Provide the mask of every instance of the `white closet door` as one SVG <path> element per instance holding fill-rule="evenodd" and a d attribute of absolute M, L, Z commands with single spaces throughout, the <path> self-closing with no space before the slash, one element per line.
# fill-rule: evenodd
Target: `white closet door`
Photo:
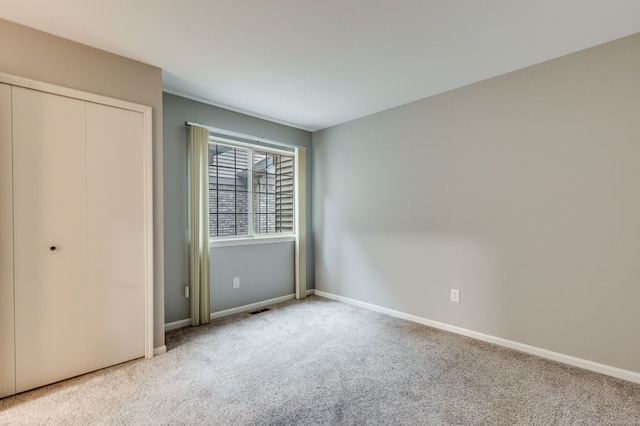
<path fill-rule="evenodd" d="M 15 393 L 14 325 L 13 240 L 13 213 L 12 190 L 12 147 L 11 124 L 11 86 L 4 84 L 0 84 L 0 398 Z"/>
<path fill-rule="evenodd" d="M 87 165 L 88 251 L 89 255 L 88 272 L 91 289 L 89 303 L 92 307 L 91 356 L 98 368 L 145 356 L 145 232 L 145 180 L 144 119 L 142 113 L 88 102 L 86 108 L 87 130 Z"/>
<path fill-rule="evenodd" d="M 92 311 L 88 305 L 87 254 L 87 223 L 85 117 L 85 102 L 32 90 L 13 87 L 13 133 L 14 185 L 15 327 L 16 389 L 19 392 L 90 371 L 92 363 L 87 349 Z"/>

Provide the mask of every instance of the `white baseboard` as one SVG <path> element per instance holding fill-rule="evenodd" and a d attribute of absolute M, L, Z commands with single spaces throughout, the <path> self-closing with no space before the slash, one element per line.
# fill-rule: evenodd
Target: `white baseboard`
<path fill-rule="evenodd" d="M 481 333 L 455 326 L 419 317 L 368 303 L 322 291 L 314 290 L 316 295 L 330 299 L 350 304 L 410 321 L 473 338 L 516 350 L 592 371 L 636 383 L 640 383 L 640 373 L 627 370 L 567 355 L 505 339 Z"/>
<path fill-rule="evenodd" d="M 185 327 L 190 325 L 191 323 L 191 318 L 181 320 L 177 321 L 168 323 L 165 324 L 165 332 L 168 331 Z"/>
<path fill-rule="evenodd" d="M 165 353 L 166 353 L 166 347 L 164 344 L 163 346 L 157 347 L 153 349 L 153 354 L 154 356 L 161 355 Z"/>
<path fill-rule="evenodd" d="M 251 311 L 266 306 L 290 300 L 295 299 L 295 293 L 262 301 L 212 313 L 211 314 L 210 318 L 214 319 L 249 311 Z M 189 326 L 192 323 L 190 318 L 185 319 L 165 324 L 165 332 L 172 330 Z M 307 296 L 312 295 L 316 292 L 313 289 L 305 291 Z"/>
<path fill-rule="evenodd" d="M 283 302 L 286 301 L 291 300 L 295 298 L 295 293 L 287 295 L 258 302 L 238 307 L 216 312 L 211 313 L 211 319 L 214 319 L 249 311 L 261 308 L 265 306 Z"/>

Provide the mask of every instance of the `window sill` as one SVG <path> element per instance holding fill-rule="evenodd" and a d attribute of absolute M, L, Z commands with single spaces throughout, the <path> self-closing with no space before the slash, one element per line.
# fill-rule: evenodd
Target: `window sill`
<path fill-rule="evenodd" d="M 296 239 L 295 235 L 280 235 L 276 236 L 266 236 L 238 238 L 239 237 L 231 238 L 211 239 L 209 243 L 209 248 L 250 245 L 267 244 L 278 243 L 295 242 Z"/>

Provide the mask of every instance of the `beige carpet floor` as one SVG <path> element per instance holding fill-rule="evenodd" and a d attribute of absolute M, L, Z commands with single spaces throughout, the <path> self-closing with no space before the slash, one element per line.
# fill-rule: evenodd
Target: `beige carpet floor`
<path fill-rule="evenodd" d="M 286 302 L 258 315 L 241 314 L 217 320 L 206 326 L 177 330 L 167 334 L 168 353 L 149 360 L 137 360 L 0 400 L 0 425 L 45 424 L 49 425 L 192 424 L 237 425 L 640 425 L 640 385 L 619 380 L 337 302 L 313 296 L 303 301 Z"/>

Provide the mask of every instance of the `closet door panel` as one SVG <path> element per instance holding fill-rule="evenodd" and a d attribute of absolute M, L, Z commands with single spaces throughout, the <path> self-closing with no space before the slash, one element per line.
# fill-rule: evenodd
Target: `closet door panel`
<path fill-rule="evenodd" d="M 13 87 L 14 224 L 15 288 L 15 322 L 16 386 L 18 392 L 87 372 L 91 364 L 86 349 L 91 311 L 88 306 L 87 255 L 87 236 L 85 120 L 85 102 L 27 89 Z"/>
<path fill-rule="evenodd" d="M 15 393 L 14 325 L 14 287 L 13 264 L 13 211 L 12 188 L 12 147 L 11 114 L 11 86 L 4 84 L 0 84 L 0 398 Z"/>
<path fill-rule="evenodd" d="M 90 220 L 88 224 L 88 270 L 93 310 L 91 349 L 97 368 L 145 356 L 145 294 L 144 290 L 145 270 L 145 246 L 144 233 L 146 220 L 144 212 L 145 189 L 144 168 L 144 119 L 142 113 L 87 102 L 87 165 L 88 213 Z"/>

